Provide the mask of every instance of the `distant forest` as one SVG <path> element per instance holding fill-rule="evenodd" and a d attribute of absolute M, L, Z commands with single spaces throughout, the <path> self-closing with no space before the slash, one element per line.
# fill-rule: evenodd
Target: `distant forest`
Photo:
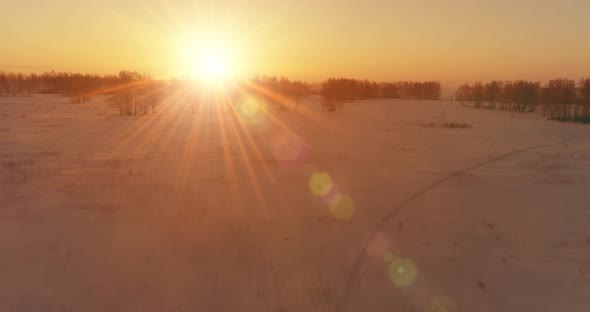
<path fill-rule="evenodd" d="M 259 76 L 251 79 L 249 86 L 252 93 L 257 94 L 261 97 L 271 100 L 273 96 L 280 96 L 293 99 L 297 105 L 300 99 L 313 93 L 320 94 L 322 107 L 330 111 L 343 110 L 344 104 L 358 100 L 382 98 L 420 99 L 435 100 L 440 99 L 441 89 L 441 84 L 435 81 L 421 82 L 408 82 L 404 81 L 379 83 L 366 80 L 351 79 L 345 78 L 329 78 L 314 90 L 310 84 L 300 81 L 292 81 L 285 77 L 278 78 L 271 76 Z M 278 106 L 280 110 L 289 109 L 284 102 Z"/>
<path fill-rule="evenodd" d="M 274 76 L 256 76 L 247 83 L 243 83 L 240 89 L 263 99 L 268 103 L 276 103 L 276 107 L 280 110 L 288 110 L 290 107 L 289 103 L 283 99 L 290 99 L 293 105 L 295 110 L 297 110 L 300 103 L 301 99 L 311 94 L 311 85 L 303 81 L 291 80 L 286 77 L 282 77 L 278 78 Z"/>
<path fill-rule="evenodd" d="M 40 74 L 29 74 L 0 72 L 0 96 L 28 96 L 38 93 L 58 93 L 68 96 L 93 92 L 99 90 L 105 90 L 111 87 L 135 81 L 146 80 L 152 80 L 149 75 L 131 71 L 122 71 L 117 75 L 104 75 L 58 72 L 53 71 Z M 441 86 L 439 82 L 409 82 L 405 81 L 380 83 L 364 80 L 341 78 L 330 78 L 321 84 L 320 94 L 334 100 L 351 101 L 364 99 L 379 98 L 428 99 L 439 99 L 441 91 Z M 285 77 L 263 76 L 255 76 L 250 82 L 281 94 L 309 94 L 311 90 L 310 84 L 302 81 L 292 81 Z"/>
<path fill-rule="evenodd" d="M 149 75 L 131 71 L 120 71 L 118 75 L 104 75 L 56 72 L 51 72 L 36 74 L 8 73 L 0 72 L 0 96 L 28 96 L 38 93 L 51 93 L 62 94 L 68 96 L 79 96 L 92 93 L 104 91 L 120 86 L 139 81 L 152 80 Z"/>
<path fill-rule="evenodd" d="M 322 107 L 329 111 L 342 110 L 345 103 L 357 100 L 380 98 L 421 99 L 428 100 L 439 100 L 441 93 L 441 84 L 435 81 L 417 82 L 404 81 L 379 83 L 366 80 L 361 80 L 342 78 L 330 78 L 321 84 L 319 93 L 322 97 L 321 102 Z"/>
<path fill-rule="evenodd" d="M 435 81 L 419 82 L 404 81 L 379 83 L 366 80 L 361 80 L 341 78 L 331 78 L 321 84 L 321 95 L 327 98 L 335 100 L 352 101 L 357 100 L 377 98 L 425 99 L 430 100 L 439 100 L 441 93 L 441 84 Z"/>
<path fill-rule="evenodd" d="M 566 121 L 570 120 L 588 123 L 590 119 L 590 79 L 582 79 L 577 82 L 566 79 L 554 79 L 542 86 L 540 82 L 522 81 L 492 81 L 487 83 L 477 82 L 460 86 L 455 93 L 455 99 L 464 105 L 479 108 L 507 110 L 518 112 L 532 112 L 540 108 L 543 114 L 552 119 Z"/>
<path fill-rule="evenodd" d="M 73 103 L 82 103 L 90 99 L 91 95 L 97 94 L 114 95 L 107 102 L 119 107 L 122 115 L 133 115 L 147 112 L 148 107 L 154 108 L 166 84 L 158 83 L 148 75 L 132 71 L 121 71 L 116 75 L 104 75 L 56 72 L 55 71 L 39 74 L 29 74 L 0 72 L 0 96 L 30 96 L 37 93 L 53 93 L 67 95 Z M 454 99 L 468 107 L 505 110 L 517 112 L 532 112 L 540 109 L 547 118 L 566 121 L 570 120 L 590 123 L 590 77 L 578 81 L 563 79 L 554 79 L 543 85 L 539 82 L 519 80 L 515 81 L 493 81 L 485 83 L 479 82 L 461 85 L 455 92 Z M 285 110 L 293 106 L 296 110 L 302 98 L 314 93 L 320 95 L 322 107 L 330 111 L 343 110 L 344 104 L 363 99 L 386 98 L 438 100 L 441 95 L 441 85 L 438 81 L 415 82 L 410 81 L 384 82 L 378 83 L 373 81 L 343 78 L 329 78 L 316 88 L 306 82 L 290 80 L 286 77 L 258 76 L 239 84 L 241 90 L 255 95 L 269 103 L 274 102 L 279 110 Z M 136 98 L 149 93 L 149 99 L 144 100 L 141 109 L 136 109 L 132 99 L 122 100 L 124 96 L 130 98 L 130 93 L 134 93 Z M 126 101 L 125 105 L 115 104 Z"/>

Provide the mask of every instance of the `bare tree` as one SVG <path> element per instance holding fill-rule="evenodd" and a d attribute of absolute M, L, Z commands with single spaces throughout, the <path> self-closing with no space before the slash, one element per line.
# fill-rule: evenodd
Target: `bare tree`
<path fill-rule="evenodd" d="M 579 98 L 578 102 L 581 107 L 581 112 L 580 121 L 586 123 L 590 122 L 590 78 L 586 78 L 579 81 L 579 86 L 578 90 L 579 94 Z"/>
<path fill-rule="evenodd" d="M 575 81 L 562 78 L 549 81 L 543 92 L 543 102 L 546 107 L 546 111 L 550 119 L 555 119 L 565 121 L 571 119 L 574 106 L 576 92 Z"/>

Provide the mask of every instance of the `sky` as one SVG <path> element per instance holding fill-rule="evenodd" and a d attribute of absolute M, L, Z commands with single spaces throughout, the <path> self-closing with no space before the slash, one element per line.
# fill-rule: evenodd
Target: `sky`
<path fill-rule="evenodd" d="M 246 77 L 256 74 L 285 75 L 295 79 L 318 81 L 334 76 L 361 78 L 382 81 L 405 80 L 435 80 L 454 83 L 467 81 L 500 79 L 504 80 L 519 79 L 546 80 L 559 77 L 578 79 L 590 75 L 590 0 L 526 0 L 502 1 L 480 0 L 243 0 L 112 0 L 90 1 L 68 0 L 0 0 L 0 71 L 41 72 L 49 70 L 100 73 L 114 73 L 126 69 L 149 73 L 158 78 L 187 78 L 194 70 L 194 51 L 203 47 L 213 47 L 228 58 L 236 75 Z"/>

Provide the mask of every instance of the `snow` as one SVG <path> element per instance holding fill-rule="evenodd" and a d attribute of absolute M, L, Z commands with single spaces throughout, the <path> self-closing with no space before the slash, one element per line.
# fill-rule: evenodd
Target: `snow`
<path fill-rule="evenodd" d="M 590 133 L 587 125 L 549 121 L 537 113 L 524 114 L 464 108 L 449 101 L 370 100 L 348 104 L 343 112 L 322 112 L 317 97 L 308 98 L 298 111 L 275 111 L 249 104 L 240 111 L 204 105 L 196 115 L 179 97 L 171 97 L 153 116 L 121 117 L 98 96 L 86 104 L 70 104 L 66 98 L 53 95 L 0 99 L 0 311 L 551 311 L 587 311 L 590 303 Z M 447 122 L 467 123 L 471 128 L 445 128 Z"/>

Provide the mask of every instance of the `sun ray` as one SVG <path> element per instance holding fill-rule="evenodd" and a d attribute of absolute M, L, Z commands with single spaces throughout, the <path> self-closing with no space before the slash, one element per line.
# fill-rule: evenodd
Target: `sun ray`
<path fill-rule="evenodd" d="M 269 109 L 263 106 L 260 106 L 262 112 L 266 114 L 267 117 L 273 122 L 279 126 L 279 127 L 293 135 L 299 139 L 302 139 L 297 134 L 284 123 L 271 113 Z M 271 95 L 280 98 L 271 91 L 265 89 L 250 82 L 246 82 L 247 87 L 252 88 L 256 91 L 258 92 L 262 92 L 267 95 Z"/>
<path fill-rule="evenodd" d="M 275 102 L 284 103 L 290 101 L 286 97 L 266 88 L 263 87 L 251 81 L 240 81 L 240 88 L 243 92 L 258 93 L 275 101 Z M 308 108 L 303 105 L 299 106 L 298 114 L 307 120 L 313 122 L 315 127 L 321 127 L 333 132 L 340 133 L 345 130 L 343 127 L 338 127 L 339 124 L 326 124 L 324 119 L 320 118 L 319 114 Z M 271 112 L 268 108 L 261 106 L 261 109 L 271 121 L 290 134 L 299 141 L 304 142 L 304 140 L 284 122 L 279 119 L 275 114 Z"/>
<path fill-rule="evenodd" d="M 148 119 L 144 119 L 142 123 L 138 126 L 132 126 L 133 130 L 128 134 L 127 134 L 125 139 L 119 143 L 115 149 L 119 151 L 123 149 L 140 133 L 155 121 L 152 117 Z M 159 114 L 164 114 L 170 106 L 167 102 L 162 100 L 163 105 L 159 110 Z M 162 86 L 154 90 L 150 91 L 150 93 L 155 94 L 162 92 L 167 88 Z"/>
<path fill-rule="evenodd" d="M 280 193 L 281 191 L 278 183 L 276 179 L 272 173 L 257 145 L 250 133 L 242 118 L 236 110 L 234 106 L 230 105 L 232 115 L 237 122 L 248 141 L 248 142 L 258 158 L 263 164 L 263 169 L 266 175 L 270 180 L 274 188 Z"/>
<path fill-rule="evenodd" d="M 166 106 L 171 111 L 161 112 L 162 117 L 156 124 L 149 128 L 150 129 L 141 143 L 137 145 L 135 152 L 141 155 L 148 155 L 147 151 L 149 150 L 151 146 L 155 144 L 163 134 L 163 129 L 176 117 L 181 113 L 179 106 L 175 102 L 180 96 L 181 90 L 175 90 L 176 92 L 166 98 Z"/>
<path fill-rule="evenodd" d="M 215 84 L 228 81 L 234 74 L 235 59 L 231 52 L 235 50 L 229 46 L 229 40 L 224 40 L 220 34 L 198 32 L 189 30 L 183 34 L 178 38 L 179 52 L 179 63 L 186 75 L 192 79 L 197 79 L 203 84 Z"/>
<path fill-rule="evenodd" d="M 147 165 L 148 172 L 152 170 L 156 164 L 156 157 L 151 157 L 151 156 L 160 154 L 168 146 L 170 138 L 174 135 L 176 128 L 179 123 L 178 120 L 182 115 L 182 111 L 178 105 L 174 105 L 173 111 L 158 124 L 148 137 L 152 137 L 151 143 L 147 143 L 147 137 L 144 144 L 140 144 L 137 153 L 146 157 L 150 157 L 151 159 Z M 177 99 L 181 98 L 181 94 L 177 92 Z M 169 125 L 174 125 L 175 120 L 177 121 L 174 127 L 170 128 Z"/>
<path fill-rule="evenodd" d="M 186 178 L 191 171 L 193 151 L 194 151 L 195 137 L 199 134 L 199 130 L 200 122 L 202 115 L 197 115 L 192 118 L 188 137 L 187 142 L 184 148 L 177 175 L 177 178 L 175 182 L 175 191 L 174 198 L 178 198 L 183 193 L 186 182 Z"/>
<path fill-rule="evenodd" d="M 231 190 L 235 192 L 236 196 L 239 196 L 239 190 L 237 184 L 237 177 L 236 172 L 233 161 L 232 149 L 227 132 L 227 127 L 219 109 L 217 111 L 217 119 L 221 137 L 222 141 L 222 145 L 225 170 L 228 175 L 230 180 L 235 183 L 230 183 Z M 240 210 L 239 212 L 244 212 Z"/>
<path fill-rule="evenodd" d="M 182 103 L 182 101 L 186 99 L 186 91 L 178 100 L 177 104 L 178 106 L 177 113 L 181 117 L 174 118 L 170 118 L 170 124 L 171 128 L 164 128 L 166 134 L 162 133 L 164 137 L 162 141 L 159 145 L 155 153 L 159 153 L 167 148 L 171 141 L 177 136 L 179 127 L 181 126 L 182 122 L 181 118 L 187 116 L 185 113 L 185 109 L 181 108 L 181 105 L 178 105 L 178 103 Z M 156 146 L 158 145 L 153 145 Z"/>
<path fill-rule="evenodd" d="M 252 164 L 245 147 L 240 137 L 234 124 L 229 122 L 232 132 L 233 136 L 236 141 L 238 145 L 240 153 L 245 163 L 246 168 L 251 182 L 253 187 L 258 201 L 263 211 L 263 215 L 266 220 L 270 220 L 270 216 L 266 202 L 263 195 L 254 170 L 252 167 Z"/>

